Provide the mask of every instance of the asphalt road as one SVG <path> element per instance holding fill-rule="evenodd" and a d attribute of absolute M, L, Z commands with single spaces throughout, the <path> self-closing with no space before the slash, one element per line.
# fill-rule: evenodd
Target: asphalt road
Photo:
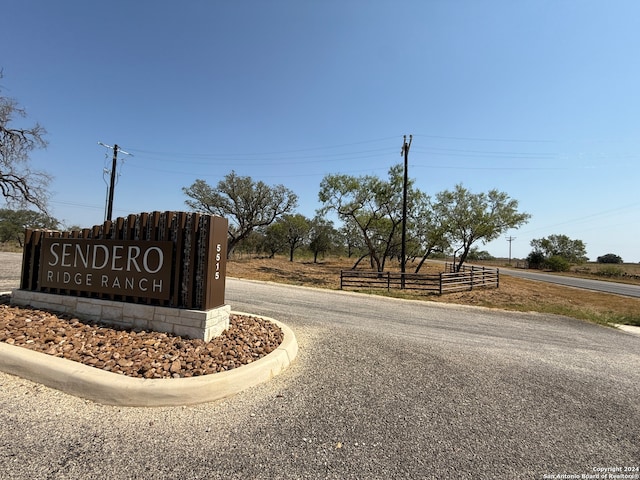
<path fill-rule="evenodd" d="M 543 273 L 532 272 L 528 270 L 508 269 L 502 268 L 499 273 L 509 275 L 526 279 L 540 281 L 578 288 L 635 297 L 640 297 L 640 285 L 625 284 L 621 283 L 573 277 Z"/>
<path fill-rule="evenodd" d="M 640 336 L 563 317 L 505 312 L 228 279 L 227 300 L 234 310 L 276 317 L 293 328 L 301 348 L 292 367 L 271 381 L 223 401 L 190 407 L 152 409 L 108 407 L 81 400 L 8 375 L 0 374 L 0 478 L 65 478 L 410 479 L 531 479 L 552 475 L 592 475 L 600 468 L 640 466 Z"/>

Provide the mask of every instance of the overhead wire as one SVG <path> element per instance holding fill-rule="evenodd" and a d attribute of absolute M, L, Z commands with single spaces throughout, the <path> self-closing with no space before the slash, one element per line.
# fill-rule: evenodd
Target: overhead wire
<path fill-rule="evenodd" d="M 297 153 L 309 151 L 326 150 L 350 146 L 359 145 L 397 139 L 397 137 L 384 137 L 378 139 L 354 142 L 342 144 L 326 146 L 303 148 L 305 149 L 295 149 L 271 152 L 251 152 L 239 153 L 235 152 L 223 153 L 204 153 L 182 152 L 159 152 L 140 149 L 133 147 L 129 147 L 129 150 L 150 154 L 166 155 L 197 156 L 203 156 L 207 157 L 212 156 L 232 156 L 236 155 L 247 156 L 258 156 L 279 155 Z"/>
<path fill-rule="evenodd" d="M 615 207 L 602 211 L 594 213 L 584 216 L 566 220 L 558 223 L 522 231 L 521 233 L 524 234 L 541 230 L 548 230 L 557 227 L 563 227 L 567 225 L 590 221 L 596 218 L 604 216 L 609 216 L 613 213 L 619 214 L 623 212 L 640 206 L 640 202 L 636 202 L 631 204 Z"/>

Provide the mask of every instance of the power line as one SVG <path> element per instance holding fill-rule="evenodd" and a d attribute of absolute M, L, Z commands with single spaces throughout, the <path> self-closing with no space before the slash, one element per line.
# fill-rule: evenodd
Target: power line
<path fill-rule="evenodd" d="M 431 165 L 411 164 L 417 168 L 437 169 L 454 170 L 503 170 L 516 171 L 520 170 L 527 171 L 534 171 L 538 170 L 540 171 L 551 170 L 576 170 L 578 167 L 488 167 L 466 166 Z"/>
<path fill-rule="evenodd" d="M 196 165 L 211 165 L 211 162 L 216 161 L 225 160 L 232 161 L 234 165 L 252 165 L 261 164 L 265 161 L 269 161 L 271 165 L 306 165 L 316 163 L 340 162 L 378 157 L 387 157 L 395 151 L 395 148 L 380 149 L 338 153 L 330 153 L 322 155 L 295 156 L 287 157 L 270 157 L 266 155 L 259 157 L 252 158 L 244 157 L 239 157 L 231 155 L 227 156 L 220 154 L 212 154 L 208 157 L 201 156 L 194 160 L 188 159 L 193 157 L 174 155 L 175 158 L 165 158 L 158 156 L 143 154 L 137 154 L 138 159 L 151 159 L 156 162 L 173 163 Z"/>
<path fill-rule="evenodd" d="M 421 137 L 439 139 L 441 139 L 471 141 L 494 142 L 521 143 L 557 143 L 557 140 L 541 139 L 515 139 L 493 138 L 471 137 L 445 136 L 418 134 L 417 133 L 416 137 Z"/>
<path fill-rule="evenodd" d="M 555 158 L 557 154 L 554 152 L 523 152 L 483 150 L 475 150 L 451 148 L 429 147 L 417 149 L 420 152 L 425 151 L 431 153 L 447 152 L 466 153 L 493 155 L 518 156 L 518 155 L 529 156 L 538 156 Z"/>
<path fill-rule="evenodd" d="M 521 233 L 530 234 L 542 230 L 548 230 L 552 228 L 559 227 L 564 227 L 571 224 L 583 222 L 587 221 L 599 216 L 608 215 L 614 212 L 619 213 L 625 210 L 634 208 L 640 205 L 640 202 L 636 202 L 634 203 L 618 207 L 595 213 L 585 216 L 566 220 L 559 223 L 549 225 L 527 230 Z"/>
<path fill-rule="evenodd" d="M 398 137 L 386 137 L 378 139 L 326 146 L 318 147 L 312 147 L 300 149 L 270 152 L 258 152 L 240 153 L 236 152 L 228 153 L 198 153 L 176 152 L 165 152 L 151 151 L 134 148 L 128 148 L 134 152 L 158 155 L 165 155 L 176 156 L 215 157 L 257 156 L 261 157 L 266 156 L 292 154 L 303 152 L 334 149 L 357 145 L 361 145 L 370 143 L 374 143 L 391 140 L 394 140 Z"/>

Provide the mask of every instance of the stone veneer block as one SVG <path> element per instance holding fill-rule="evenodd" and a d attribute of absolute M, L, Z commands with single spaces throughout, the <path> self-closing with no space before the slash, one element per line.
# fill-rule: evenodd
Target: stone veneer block
<path fill-rule="evenodd" d="M 95 299 L 88 299 L 82 298 L 76 303 L 75 313 L 78 317 L 83 318 L 89 319 L 95 321 L 102 320 L 102 308 L 103 304 L 95 302 Z"/>
<path fill-rule="evenodd" d="M 101 309 L 101 320 L 107 322 L 114 321 L 121 322 L 124 317 L 123 314 L 123 306 L 105 305 Z"/>
<path fill-rule="evenodd" d="M 149 320 L 152 319 L 155 313 L 155 309 L 161 307 L 157 307 L 146 305 L 134 304 L 130 304 L 119 302 L 117 302 L 121 305 L 127 305 L 126 312 L 126 316 L 135 319 Z"/>
<path fill-rule="evenodd" d="M 93 321 L 100 321 L 108 324 L 131 328 L 159 331 L 192 338 L 197 338 L 208 341 L 224 332 L 229 327 L 230 305 L 224 305 L 207 311 L 191 310 L 129 303 L 80 297 L 75 297 L 13 289 L 11 303 L 15 305 L 28 306 L 74 315 L 82 319 Z"/>

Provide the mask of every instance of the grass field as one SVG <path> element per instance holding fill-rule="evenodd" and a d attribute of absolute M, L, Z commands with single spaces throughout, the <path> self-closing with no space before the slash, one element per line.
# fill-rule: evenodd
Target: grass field
<path fill-rule="evenodd" d="M 503 274 L 500 279 L 500 289 L 477 289 L 472 291 L 447 294 L 442 296 L 425 294 L 415 295 L 399 291 L 378 291 L 374 294 L 429 301 L 462 304 L 517 311 L 531 311 L 564 315 L 601 324 L 623 324 L 640 326 L 640 299 L 584 290 L 515 278 Z M 351 268 L 356 260 L 336 257 L 327 258 L 315 263 L 310 260 L 302 259 L 289 262 L 287 258 L 277 256 L 273 259 L 249 257 L 230 259 L 227 265 L 227 276 L 330 289 L 340 289 L 340 270 Z M 427 262 L 420 273 L 437 273 L 443 270 L 443 263 Z M 409 266 L 406 271 L 414 271 Z"/>

